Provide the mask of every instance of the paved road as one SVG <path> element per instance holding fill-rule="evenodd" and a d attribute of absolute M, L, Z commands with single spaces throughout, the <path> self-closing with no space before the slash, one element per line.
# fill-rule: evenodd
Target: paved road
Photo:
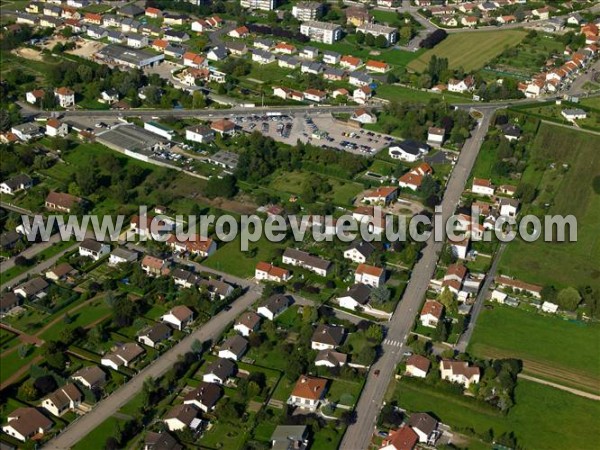
<path fill-rule="evenodd" d="M 386 390 L 404 351 L 404 344 L 418 312 L 434 271 L 443 242 L 434 242 L 431 237 L 427 242 L 420 259 L 414 268 L 406 290 L 389 324 L 389 329 L 382 348 L 384 353 L 372 367 L 357 406 L 357 421 L 347 429 L 340 448 L 346 450 L 367 449 L 370 444 L 377 416 L 381 408 Z M 483 140 L 488 130 L 493 112 L 491 108 L 484 112 L 483 119 L 463 148 L 458 161 L 450 177 L 442 203 L 442 216 L 444 224 L 453 212 L 463 191 Z M 379 370 L 379 376 L 374 375 L 374 370 Z"/>
<path fill-rule="evenodd" d="M 66 428 L 62 433 L 50 441 L 44 448 L 52 450 L 63 450 L 73 447 L 76 443 L 87 435 L 101 423 L 112 416 L 125 404 L 141 391 L 145 379 L 149 377 L 158 378 L 169 370 L 182 354 L 191 351 L 192 345 L 195 340 L 203 341 L 214 340 L 224 331 L 225 327 L 259 298 L 261 290 L 259 286 L 254 286 L 232 304 L 230 310 L 221 312 L 188 336 L 135 376 L 131 380 L 105 399 L 98 403 L 96 407 Z"/>
<path fill-rule="evenodd" d="M 503 243 L 499 246 L 498 250 L 494 256 L 490 269 L 486 275 L 486 277 L 473 306 L 469 323 L 467 328 L 460 338 L 456 345 L 454 346 L 455 350 L 462 353 L 465 352 L 476 325 L 477 318 L 484 304 L 486 295 L 495 276 L 499 262 L 507 244 Z"/>
<path fill-rule="evenodd" d="M 290 105 L 292 106 L 275 106 L 244 108 L 239 107 L 226 109 L 146 109 L 138 109 L 121 111 L 115 110 L 70 110 L 57 112 L 45 111 L 33 111 L 30 107 L 25 113 L 32 113 L 36 114 L 40 117 L 49 117 L 53 114 L 59 114 L 67 118 L 86 117 L 101 118 L 140 117 L 144 118 L 172 116 L 181 118 L 184 117 L 192 117 L 200 119 L 218 118 L 231 116 L 260 115 L 267 112 L 279 112 L 287 114 L 319 113 L 328 112 L 348 113 L 356 110 L 356 106 L 319 106 L 311 107 Z M 374 104 L 370 109 L 379 109 L 382 107 Z"/>

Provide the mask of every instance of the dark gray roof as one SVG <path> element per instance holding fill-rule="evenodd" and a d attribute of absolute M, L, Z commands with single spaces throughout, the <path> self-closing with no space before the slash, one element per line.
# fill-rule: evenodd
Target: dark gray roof
<path fill-rule="evenodd" d="M 141 332 L 139 336 L 145 336 L 155 343 L 160 342 L 167 339 L 171 334 L 171 328 L 163 323 L 158 323 L 153 326 L 145 331 Z"/>
<path fill-rule="evenodd" d="M 291 258 L 300 261 L 305 265 L 323 270 L 327 270 L 331 266 L 331 262 L 326 260 L 310 254 L 306 252 L 291 248 L 287 248 L 282 256 Z"/>
<path fill-rule="evenodd" d="M 87 249 L 95 252 L 99 252 L 101 250 L 103 243 L 97 241 L 93 239 L 85 239 L 85 240 L 81 242 L 80 247 L 81 248 Z"/>
<path fill-rule="evenodd" d="M 349 288 L 347 292 L 343 296 L 348 296 L 355 300 L 359 304 L 363 305 L 368 303 L 371 291 L 370 287 L 362 283 L 358 283 Z"/>
<path fill-rule="evenodd" d="M 414 140 L 408 139 L 394 144 L 394 145 L 399 147 L 405 152 L 413 155 L 417 155 L 424 151 L 428 151 L 430 147 L 426 144 Z"/>
<path fill-rule="evenodd" d="M 248 341 L 244 338 L 238 335 L 235 335 L 230 337 L 223 342 L 220 347 L 220 351 L 228 350 L 235 354 L 238 357 L 242 355 L 246 349 L 248 345 Z"/>
<path fill-rule="evenodd" d="M 165 431 L 160 433 L 152 432 L 147 432 L 144 443 L 146 449 L 151 450 L 181 450 L 183 447 L 177 442 L 175 438 Z"/>
<path fill-rule="evenodd" d="M 359 71 L 354 71 L 349 74 L 349 76 L 366 83 L 371 83 L 373 79 L 371 76 L 363 72 Z"/>
<path fill-rule="evenodd" d="M 213 47 L 210 51 L 213 53 L 218 57 L 216 58 L 222 59 L 226 58 L 228 54 L 226 48 L 223 46 L 215 46 L 217 47 Z"/>
<path fill-rule="evenodd" d="M 324 75 L 330 75 L 342 77 L 344 76 L 345 72 L 343 69 L 341 69 L 333 67 L 329 67 L 324 71 Z"/>
<path fill-rule="evenodd" d="M 6 309 L 11 308 L 18 305 L 19 303 L 19 297 L 15 294 L 12 292 L 8 292 L 3 294 L 0 296 L 0 309 Z"/>
<path fill-rule="evenodd" d="M 368 259 L 373 252 L 375 251 L 375 247 L 371 244 L 368 242 L 361 240 L 356 240 L 349 246 L 347 250 L 352 250 L 354 249 L 361 253 L 365 258 L 366 259 Z"/>
<path fill-rule="evenodd" d="M 122 15 L 131 16 L 137 16 L 143 14 L 144 14 L 144 9 L 140 7 L 133 3 L 124 6 L 118 10 L 118 13 Z"/>
<path fill-rule="evenodd" d="M 184 403 L 191 403 L 196 401 L 205 406 L 209 409 L 213 408 L 222 395 L 222 390 L 220 386 L 214 383 L 200 382 L 199 386 L 184 396 Z"/>
<path fill-rule="evenodd" d="M 408 424 L 411 428 L 415 428 L 422 432 L 428 436 L 437 428 L 438 421 L 428 414 L 426 413 L 415 413 L 410 416 Z"/>
<path fill-rule="evenodd" d="M 288 297 L 281 294 L 271 296 L 263 306 L 274 314 L 276 314 L 281 311 L 286 309 L 290 305 L 290 301 Z"/>
<path fill-rule="evenodd" d="M 222 380 L 225 380 L 234 374 L 236 369 L 236 365 L 230 360 L 222 358 L 219 358 L 209 365 L 206 369 L 206 374 L 213 374 Z"/>
<path fill-rule="evenodd" d="M 322 324 L 318 325 L 313 334 L 311 340 L 314 342 L 316 342 L 329 345 L 338 346 L 342 343 L 345 335 L 345 329 L 340 326 L 332 326 Z"/>

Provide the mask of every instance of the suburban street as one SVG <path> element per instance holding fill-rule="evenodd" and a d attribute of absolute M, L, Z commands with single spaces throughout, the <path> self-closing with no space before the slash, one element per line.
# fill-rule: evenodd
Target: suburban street
<path fill-rule="evenodd" d="M 346 450 L 367 449 L 371 441 L 377 416 L 382 406 L 389 382 L 392 378 L 405 350 L 403 346 L 414 322 L 434 271 L 443 242 L 435 242 L 432 235 L 422 253 L 421 258 L 415 266 L 405 292 L 389 324 L 388 332 L 382 347 L 383 353 L 379 359 L 371 368 L 365 385 L 356 408 L 357 416 L 356 422 L 348 427 L 341 444 L 340 448 Z M 447 221 L 457 205 L 477 156 L 482 142 L 489 128 L 494 109 L 486 109 L 479 125 L 474 131 L 472 136 L 465 144 L 448 182 L 447 187 L 442 203 L 442 224 Z M 379 375 L 375 375 L 375 370 L 379 370 Z"/>
<path fill-rule="evenodd" d="M 260 297 L 261 287 L 255 284 L 246 293 L 231 304 L 231 309 L 219 313 L 202 326 L 193 332 L 134 377 L 127 383 L 99 403 L 89 412 L 74 422 L 55 438 L 46 444 L 44 448 L 55 450 L 64 450 L 72 447 L 80 440 L 87 435 L 101 423 L 116 413 L 118 409 L 132 399 L 142 388 L 145 379 L 149 377 L 155 378 L 159 377 L 168 371 L 178 359 L 179 356 L 191 351 L 193 342 L 197 340 L 202 341 L 215 340 L 236 317 L 249 307 Z"/>
<path fill-rule="evenodd" d="M 502 242 L 494 255 L 491 267 L 487 274 L 471 310 L 470 319 L 467 328 L 460 337 L 458 342 L 454 347 L 457 352 L 465 352 L 474 330 L 479 313 L 480 313 L 491 284 L 495 276 L 499 262 L 507 244 Z"/>

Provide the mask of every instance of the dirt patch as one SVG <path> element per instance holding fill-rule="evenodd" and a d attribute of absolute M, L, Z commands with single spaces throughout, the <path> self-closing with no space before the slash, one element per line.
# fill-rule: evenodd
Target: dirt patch
<path fill-rule="evenodd" d="M 199 196 L 198 199 L 200 202 L 216 208 L 240 214 L 252 214 L 256 212 L 257 207 L 258 206 L 246 200 L 230 200 L 221 198 L 211 199 Z"/>
<path fill-rule="evenodd" d="M 39 61 L 43 61 L 43 57 L 40 51 L 29 48 L 19 48 L 12 51 L 13 54 L 22 58 L 30 60 Z"/>
<path fill-rule="evenodd" d="M 104 48 L 106 45 L 105 43 L 87 40 L 78 40 L 76 44 L 76 48 L 67 52 L 68 53 L 80 57 L 87 59 L 94 59 L 94 55 Z"/>

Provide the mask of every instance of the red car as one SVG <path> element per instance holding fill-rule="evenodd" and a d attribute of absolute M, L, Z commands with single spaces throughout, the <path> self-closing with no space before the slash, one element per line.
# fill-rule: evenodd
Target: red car
<path fill-rule="evenodd" d="M 380 372 L 380 370 L 378 369 L 374 371 L 374 374 L 376 377 L 379 376 Z"/>

